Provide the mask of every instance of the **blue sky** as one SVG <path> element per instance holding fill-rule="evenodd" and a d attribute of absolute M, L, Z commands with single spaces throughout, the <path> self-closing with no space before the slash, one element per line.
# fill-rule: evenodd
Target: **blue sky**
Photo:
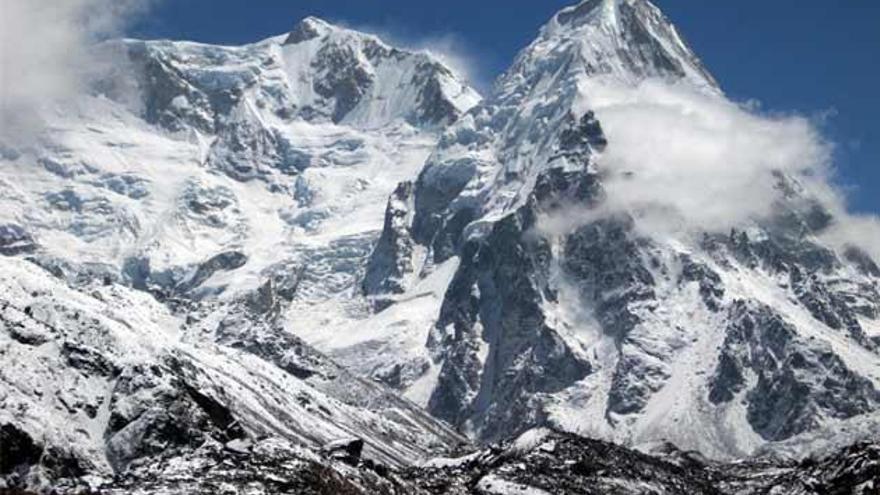
<path fill-rule="evenodd" d="M 880 2 L 873 0 L 743 0 L 731 1 L 655 0 L 656 4 L 673 20 L 733 100 L 757 100 L 765 112 L 784 113 L 796 112 L 819 120 L 827 136 L 836 143 L 839 182 L 852 190 L 852 207 L 859 211 L 880 213 L 880 118 Z M 482 86 L 506 68 L 518 50 L 533 40 L 538 28 L 556 11 L 576 0 L 445 0 L 438 2 L 403 0 L 165 0 L 127 33 L 136 37 L 185 39 L 222 44 L 239 44 L 286 32 L 297 20 L 310 14 L 391 35 L 407 44 L 441 41 L 473 61 Z"/>

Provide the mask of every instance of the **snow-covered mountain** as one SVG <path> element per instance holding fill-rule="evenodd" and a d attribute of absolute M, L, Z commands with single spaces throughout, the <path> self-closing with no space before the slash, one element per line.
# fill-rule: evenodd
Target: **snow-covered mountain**
<path fill-rule="evenodd" d="M 721 459 L 746 455 L 790 439 L 847 429 L 847 420 L 859 417 L 859 435 L 877 436 L 873 420 L 880 406 L 880 356 L 877 352 L 880 282 L 875 262 L 858 246 L 839 247 L 822 236 L 838 222 L 833 208 L 796 174 L 767 167 L 756 181 L 773 195 L 771 211 L 743 219 L 726 230 L 696 228 L 670 232 L 654 229 L 653 219 L 668 205 L 621 203 L 615 195 L 641 172 L 613 169 L 614 135 L 603 132 L 603 117 L 619 94 L 639 93 L 646 84 L 665 85 L 704 102 L 725 102 L 719 86 L 656 7 L 642 0 L 596 0 L 563 10 L 555 16 L 499 80 L 492 95 L 446 131 L 416 181 L 399 186 L 388 206 L 385 229 L 370 263 L 364 287 L 381 311 L 344 341 L 308 338 L 346 364 L 388 383 L 475 438 L 501 441 L 514 432 L 545 424 L 633 446 L 665 441 Z M 667 216 L 688 226 L 688 217 L 671 210 Z"/>
<path fill-rule="evenodd" d="M 210 438 L 245 444 L 257 438 L 273 436 L 316 449 L 336 440 L 363 438 L 366 456 L 390 465 L 406 465 L 413 459 L 428 457 L 462 441 L 454 432 L 429 417 L 426 413 L 378 385 L 357 378 L 272 323 L 271 312 L 279 303 L 277 293 L 267 290 L 229 310 L 210 311 L 210 326 L 194 323 L 196 313 L 176 314 L 148 294 L 98 280 L 74 290 L 32 262 L 3 258 L 0 285 L 3 296 L 1 320 L 6 331 L 0 337 L 4 356 L 2 408 L 4 463 L 31 460 L 42 467 L 25 475 L 31 486 L 61 478 L 88 475 L 100 480 L 152 456 L 196 446 Z"/>
<path fill-rule="evenodd" d="M 305 19 L 288 35 L 241 47 L 220 47 L 181 42 L 125 41 L 105 44 L 101 49 L 117 56 L 117 71 L 96 83 L 93 94 L 72 108 L 60 108 L 37 146 L 4 143 L 2 224 L 33 239 L 38 258 L 80 265 L 75 270 L 87 269 L 167 292 L 220 292 L 234 284 L 243 290 L 259 287 L 275 264 L 304 261 L 290 258 L 328 246 L 328 237 L 350 246 L 334 253 L 340 260 L 370 248 L 372 232 L 379 229 L 385 200 L 399 181 L 416 174 L 436 139 L 434 132 L 479 101 L 478 95 L 431 55 L 394 49 L 375 37 L 332 26 L 316 19 Z M 232 280 L 194 280 L 234 268 L 241 268 Z M 226 253 L 230 266 L 210 262 L 214 256 Z M 334 261 L 319 259 L 308 263 L 316 268 Z"/>
<path fill-rule="evenodd" d="M 48 109 L 46 130 L 32 141 L 0 143 L 0 489 L 49 487 L 116 493 L 342 491 L 353 493 L 532 493 L 599 486 L 625 493 L 643 488 L 696 491 L 721 482 L 719 493 L 751 493 L 776 485 L 813 493 L 840 486 L 870 490 L 875 447 L 853 443 L 876 440 L 880 428 L 880 270 L 867 247 L 829 236 L 847 218 L 818 178 L 789 163 L 802 157 L 781 145 L 789 127 L 745 119 L 665 16 L 647 0 L 587 0 L 558 12 L 483 99 L 434 55 L 392 47 L 376 37 L 307 17 L 285 35 L 234 48 L 172 41 L 113 40 L 94 48 L 114 66 L 78 101 Z M 668 201 L 669 182 L 698 183 L 684 195 L 728 201 L 724 189 L 758 191 L 735 200 L 736 211 L 701 203 L 698 217 L 682 201 Z M 696 140 L 676 142 L 684 130 L 645 117 L 644 109 L 705 124 Z M 740 126 L 766 137 L 757 143 L 736 133 L 722 154 L 700 142 Z M 764 456 L 760 462 L 724 465 L 709 461 L 750 456 Z M 501 443 L 482 452 L 470 442 Z M 815 454 L 815 462 L 779 463 Z M 639 468 L 614 469 L 611 458 Z M 722 188 L 703 183 L 715 172 Z M 670 139 L 650 138 L 659 126 Z M 759 158 L 757 167 L 733 154 Z M 827 458 L 835 450 L 852 462 Z M 633 147 L 637 160 L 620 160 Z"/>
<path fill-rule="evenodd" d="M 384 203 L 398 182 L 417 174 L 441 129 L 478 102 L 479 95 L 430 54 L 393 48 L 375 37 L 309 18 L 298 24 L 290 34 L 237 48 L 165 41 L 113 41 L 96 48 L 116 62 L 114 71 L 94 83 L 91 94 L 47 116 L 47 130 L 31 143 L 3 142 L 0 169 L 0 301 L 2 305 L 0 412 L 3 475 L 14 486 L 50 485 L 60 478 L 87 476 L 103 479 L 159 455 L 169 456 L 210 440 L 241 445 L 269 435 L 314 450 L 334 441 L 361 438 L 365 458 L 390 466 L 400 466 L 444 452 L 466 440 L 418 407 L 380 385 L 353 375 L 296 337 L 279 316 L 293 300 L 317 300 L 357 292 L 357 275 L 381 230 Z"/>

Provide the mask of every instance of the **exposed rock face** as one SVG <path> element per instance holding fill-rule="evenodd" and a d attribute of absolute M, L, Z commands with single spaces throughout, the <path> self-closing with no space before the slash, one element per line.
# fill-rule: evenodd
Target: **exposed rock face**
<path fill-rule="evenodd" d="M 354 468 L 341 461 L 322 456 L 315 452 L 278 440 L 264 440 L 251 443 L 225 443 L 210 440 L 195 450 L 181 455 L 165 455 L 139 466 L 114 480 L 105 480 L 96 490 L 109 495 L 171 493 L 210 493 L 226 491 L 268 494 L 341 494 L 394 493 L 400 486 L 398 479 L 387 475 L 387 468 L 375 467 Z M 75 493 L 82 488 L 68 481 L 69 491 L 61 486 L 58 493 Z"/>
<path fill-rule="evenodd" d="M 36 248 L 35 240 L 21 227 L 17 225 L 0 225 L 0 255 L 11 256 L 33 252 Z"/>
<path fill-rule="evenodd" d="M 189 278 L 181 282 L 176 288 L 177 291 L 185 292 L 200 285 L 208 279 L 218 271 L 231 271 L 246 265 L 248 258 L 242 253 L 233 251 L 219 254 L 212 257 L 197 267 L 195 273 Z"/>
<path fill-rule="evenodd" d="M 38 463 L 43 453 L 43 447 L 36 444 L 34 440 L 30 435 L 11 424 L 0 425 L 0 442 L 4 446 L 0 451 L 0 474 L 6 477 L 18 469 L 22 468 L 26 469 L 30 466 Z"/>
<path fill-rule="evenodd" d="M 829 417 L 845 419 L 875 410 L 880 395 L 871 381 L 851 371 L 830 346 L 804 341 L 798 335 L 797 328 L 788 323 L 770 307 L 736 300 L 729 311 L 727 335 L 710 390 L 710 400 L 717 403 L 730 401 L 739 396 L 748 383 L 755 383 L 746 394 L 749 405 L 748 419 L 754 430 L 768 440 L 782 440 L 816 427 L 821 418 Z"/>
<path fill-rule="evenodd" d="M 176 450 L 181 451 L 197 447 L 213 437 L 219 440 L 246 436 L 244 430 L 237 424 L 231 411 L 217 400 L 187 384 L 177 373 L 182 364 L 169 360 L 160 366 L 140 367 L 126 370 L 115 384 L 110 400 L 110 415 L 106 433 L 108 459 L 116 471 L 124 471 L 131 463 Z"/>
<path fill-rule="evenodd" d="M 364 443 L 362 439 L 349 439 L 342 440 L 328 444 L 322 447 L 321 451 L 325 453 L 330 457 L 341 461 L 353 466 L 357 466 L 360 462 Z"/>
<path fill-rule="evenodd" d="M 388 202 L 382 234 L 370 257 L 363 283 L 363 290 L 366 295 L 371 296 L 386 294 L 399 294 L 404 292 L 407 284 L 405 278 L 411 275 L 414 269 L 413 263 L 414 249 L 410 227 L 412 220 L 411 216 L 414 208 L 413 199 L 413 183 L 404 181 L 398 185 Z"/>
<path fill-rule="evenodd" d="M 436 388 L 427 407 L 436 415 L 448 421 L 481 431 L 488 438 L 503 438 L 513 431 L 522 430 L 546 419 L 536 413 L 535 403 L 541 394 L 557 392 L 573 384 L 590 372 L 590 364 L 565 346 L 563 338 L 546 321 L 541 302 L 556 298 L 549 284 L 551 251 L 548 242 L 527 233 L 534 228 L 541 195 L 536 195 L 528 206 L 494 224 L 490 233 L 462 246 L 462 262 L 447 292 L 437 325 L 427 345 L 435 357 L 443 363 Z M 493 429 L 503 424 L 506 431 Z M 551 182 L 553 177 L 545 177 L 542 181 Z M 491 376 L 484 375 L 485 370 L 491 370 Z"/>

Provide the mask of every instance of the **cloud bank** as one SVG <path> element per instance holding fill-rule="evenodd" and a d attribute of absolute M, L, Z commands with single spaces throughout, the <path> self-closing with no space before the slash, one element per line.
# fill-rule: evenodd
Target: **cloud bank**
<path fill-rule="evenodd" d="M 848 214 L 845 194 L 833 185 L 833 145 L 821 135 L 816 121 L 798 115 L 766 115 L 754 104 L 737 104 L 719 95 L 708 94 L 683 86 L 648 80 L 636 88 L 593 81 L 581 89 L 580 110 L 594 109 L 609 141 L 608 149 L 598 158 L 597 165 L 603 175 L 608 200 L 598 209 L 575 208 L 542 220 L 544 233 L 558 234 L 613 213 L 625 211 L 638 217 L 637 227 L 646 235 L 687 239 L 689 235 L 707 232 L 725 233 L 771 216 L 780 209 L 780 200 L 787 194 L 780 184 L 780 175 L 793 180 L 788 185 L 798 189 L 801 197 L 820 202 L 834 218 L 831 226 L 819 234 L 820 240 L 839 248 L 856 245 L 880 261 L 880 221 L 876 216 Z"/>
<path fill-rule="evenodd" d="M 808 119 L 796 116 L 778 117 L 759 115 L 751 108 L 735 104 L 721 97 L 656 82 L 647 82 L 634 89 L 618 89 L 611 86 L 598 86 L 589 90 L 588 104 L 594 108 L 609 140 L 609 146 L 598 165 L 610 174 L 607 183 L 611 208 L 639 211 L 649 216 L 654 212 L 669 210 L 680 213 L 689 225 L 701 230 L 726 231 L 749 220 L 770 215 L 780 194 L 776 172 L 810 182 L 824 181 L 830 171 L 832 149 Z"/>
<path fill-rule="evenodd" d="M 94 54 L 92 45 L 103 38 L 116 34 L 136 15 L 145 11 L 152 2 L 148 0 L 3 0 L 0 6 L 0 137 L 4 136 L 8 139 L 22 139 L 39 128 L 41 112 L 75 98 L 86 90 L 89 80 L 109 62 Z"/>

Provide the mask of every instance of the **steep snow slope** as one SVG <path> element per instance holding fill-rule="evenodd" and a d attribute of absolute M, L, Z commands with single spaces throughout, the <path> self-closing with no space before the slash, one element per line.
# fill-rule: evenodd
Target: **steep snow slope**
<path fill-rule="evenodd" d="M 196 324 L 196 313 L 180 317 L 145 293 L 97 281 L 75 290 L 30 262 L 0 257 L 0 308 L 0 350 L 4 365 L 0 373 L 0 423 L 3 429 L 3 476 L 20 476 L 26 487 L 84 475 L 105 479 L 144 459 L 200 446 L 206 439 L 223 442 L 244 441 L 272 435 L 315 450 L 336 439 L 363 438 L 366 457 L 391 465 L 402 465 L 436 453 L 460 442 L 459 437 L 419 409 L 374 384 L 358 379 L 272 324 L 264 305 L 279 302 L 266 293 L 233 309 L 201 308 L 209 319 L 223 313 L 224 319 L 214 332 L 203 331 L 214 326 Z"/>
<path fill-rule="evenodd" d="M 415 175 L 436 142 L 439 131 L 479 101 L 478 95 L 431 55 L 392 48 L 375 37 L 308 18 L 288 35 L 240 47 L 222 47 L 183 42 L 123 40 L 97 47 L 116 62 L 114 71 L 95 84 L 90 94 L 47 115 L 47 129 L 32 142 L 0 143 L 0 353 L 0 423 L 4 447 L 1 476 L 18 488 L 83 475 L 106 477 L 157 455 L 188 451 L 208 440 L 221 443 L 274 436 L 311 450 L 337 439 L 362 437 L 367 457 L 387 465 L 402 465 L 453 447 L 463 439 L 415 405 L 378 384 L 353 375 L 293 335 L 294 328 L 320 322 L 284 322 L 279 317 L 290 304 L 327 299 L 355 292 L 358 273 L 381 229 L 384 202 L 398 182 Z"/>
<path fill-rule="evenodd" d="M 771 193 L 771 207 L 737 219 L 729 230 L 716 232 L 662 203 L 645 206 L 618 201 L 616 185 L 638 173 L 610 169 L 615 134 L 606 134 L 602 122 L 610 94 L 640 91 L 643 81 L 670 87 L 704 101 L 724 102 L 717 85 L 657 8 L 644 0 L 590 0 L 557 13 L 497 84 L 494 93 L 447 131 L 416 181 L 399 186 L 387 207 L 385 230 L 371 258 L 363 286 L 379 314 L 367 321 L 335 331 L 351 335 L 342 340 L 316 334 L 306 338 L 350 365 L 393 386 L 475 437 L 492 441 L 543 423 L 629 445 L 666 441 L 716 457 L 738 457 L 793 439 L 784 445 L 807 448 L 814 433 L 859 426 L 862 436 L 875 434 L 880 400 L 880 358 L 872 331 L 880 315 L 880 271 L 862 249 L 828 244 L 822 234 L 835 224 L 832 207 L 794 172 L 764 168 L 753 185 Z M 666 232 L 651 223 L 659 215 L 690 228 Z M 764 151 L 769 161 L 781 152 L 770 141 Z"/>
<path fill-rule="evenodd" d="M 277 264 L 313 266 L 306 276 L 315 279 L 316 291 L 333 291 L 347 283 L 343 265 L 364 256 L 381 225 L 384 201 L 399 181 L 416 173 L 436 140 L 436 132 L 478 101 L 478 95 L 429 54 L 408 52 L 387 46 L 380 39 L 310 18 L 301 22 L 290 35 L 240 47 L 221 47 L 182 42 L 132 40 L 105 44 L 101 49 L 118 57 L 117 70 L 96 85 L 92 95 L 71 108 L 62 108 L 48 120 L 51 127 L 34 146 L 5 143 L 0 178 L 4 185 L 0 224 L 23 231 L 32 240 L 41 259 L 56 258 L 143 286 L 155 286 L 164 291 L 212 293 L 256 289 Z M 235 252 L 232 263 L 209 272 L 240 268 L 233 279 L 192 280 L 199 266 L 218 254 Z M 351 247 L 332 255 L 320 254 L 337 242 Z"/>

